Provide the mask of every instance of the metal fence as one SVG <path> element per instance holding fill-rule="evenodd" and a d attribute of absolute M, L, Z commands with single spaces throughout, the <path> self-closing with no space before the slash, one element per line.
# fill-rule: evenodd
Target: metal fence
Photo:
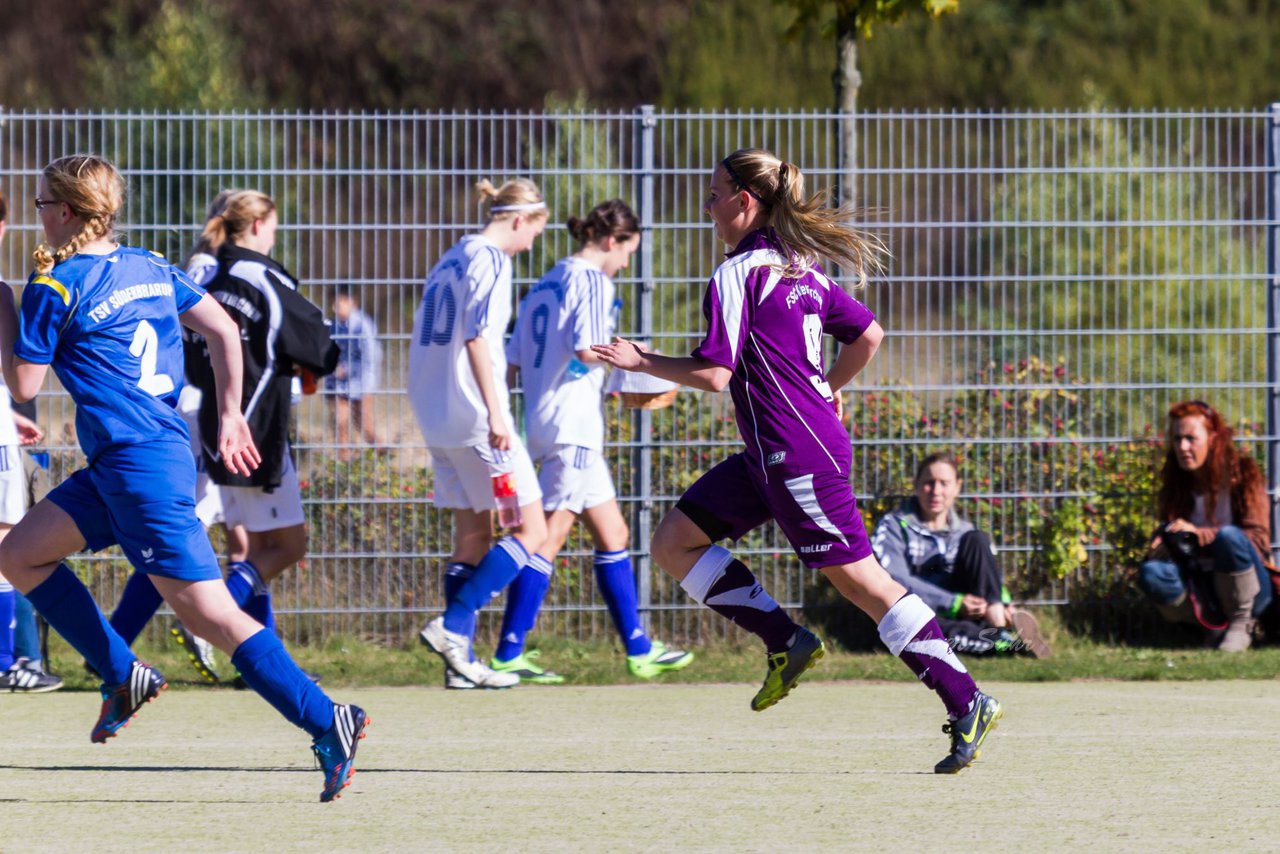
<path fill-rule="evenodd" d="M 1115 527 L 1155 524 L 1133 519 L 1149 502 L 1149 466 L 1169 402 L 1189 397 L 1210 399 L 1267 458 L 1273 493 L 1277 474 L 1275 292 L 1277 105 L 1269 110 L 1137 113 L 866 113 L 857 115 L 857 200 L 894 255 L 862 296 L 890 333 L 880 354 L 849 394 L 855 490 L 872 515 L 905 495 L 915 463 L 931 450 L 956 450 L 963 459 L 962 511 L 996 536 L 1005 570 L 1021 598 L 1055 604 L 1124 584 Z M 440 569 L 449 549 L 450 519 L 431 507 L 426 453 L 404 395 L 408 332 L 423 276 L 447 247 L 480 223 L 473 182 L 522 175 L 539 182 L 552 208 L 552 225 L 534 250 L 516 260 L 518 290 L 575 248 L 561 222 L 614 195 L 629 200 L 642 217 L 646 235 L 632 268 L 618 277 L 624 334 L 650 339 L 667 352 L 686 352 L 699 339 L 701 294 L 720 252 L 700 207 L 710 170 L 722 155 L 743 145 L 769 148 L 802 167 L 812 188 L 837 185 L 839 115 L 811 113 L 676 113 L 643 107 L 626 114 L 280 114 L 0 113 L 0 187 L 11 197 L 10 236 L 0 251 L 0 270 L 20 280 L 39 235 L 32 200 L 41 165 L 60 154 L 91 149 L 120 164 L 131 184 L 124 239 L 182 260 L 198 233 L 208 200 L 222 187 L 257 187 L 277 199 L 282 222 L 275 254 L 298 275 L 308 296 L 329 312 L 336 286 L 349 285 L 378 325 L 385 354 L 382 386 L 371 398 L 377 439 L 336 444 L 331 399 L 320 393 L 297 406 L 297 452 L 312 533 L 308 561 L 274 585 L 283 627 L 296 640 L 346 631 L 398 643 L 441 606 Z M 645 556 L 653 525 L 697 474 L 738 445 L 728 397 L 685 391 L 672 410 L 636 413 L 609 402 L 609 453 L 632 529 L 642 603 L 658 636 L 702 643 L 733 633 L 686 598 Z M 591 578 L 589 544 L 573 539 L 561 560 L 539 631 L 605 638 L 612 632 Z M 820 578 L 800 566 L 772 525 L 740 545 L 777 599 L 794 607 L 822 602 Z M 57 482 L 79 463 L 69 401 L 53 382 L 39 403 Z M 117 598 L 127 569 L 111 551 L 78 563 L 107 607 Z M 1067 559 L 1046 560 L 1046 543 L 1065 541 Z"/>

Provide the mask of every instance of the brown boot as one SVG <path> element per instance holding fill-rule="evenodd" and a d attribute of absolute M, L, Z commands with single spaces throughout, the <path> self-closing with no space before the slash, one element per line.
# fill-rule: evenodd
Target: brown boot
<path fill-rule="evenodd" d="M 1163 619 L 1171 623 L 1195 623 L 1194 610 L 1186 594 L 1182 593 L 1174 602 L 1165 604 L 1156 604 L 1156 609 Z"/>
<path fill-rule="evenodd" d="M 1228 619 L 1228 629 L 1217 649 L 1227 652 L 1240 652 L 1249 648 L 1254 620 L 1252 614 L 1253 603 L 1261 588 L 1255 571 L 1250 569 L 1242 572 L 1232 573 L 1214 572 L 1213 577 L 1215 590 L 1223 611 Z"/>

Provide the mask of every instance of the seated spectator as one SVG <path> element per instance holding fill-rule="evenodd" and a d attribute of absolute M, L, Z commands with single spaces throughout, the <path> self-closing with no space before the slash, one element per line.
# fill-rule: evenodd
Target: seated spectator
<path fill-rule="evenodd" d="M 1270 504 L 1259 468 L 1251 457 L 1237 453 L 1230 428 L 1215 409 L 1202 401 L 1186 401 L 1175 404 L 1168 412 L 1167 445 L 1160 481 L 1157 504 L 1161 527 L 1153 539 L 1147 560 L 1140 567 L 1139 584 L 1166 619 L 1175 622 L 1197 622 L 1208 631 L 1208 642 L 1224 652 L 1239 652 L 1250 647 L 1255 618 L 1267 608 L 1275 593 L 1270 576 Z"/>
<path fill-rule="evenodd" d="M 961 488 L 955 456 L 945 452 L 928 455 L 918 467 L 914 481 L 914 496 L 906 500 L 897 511 L 886 514 L 875 528 L 872 545 L 878 561 L 894 578 L 936 611 L 944 632 L 957 651 L 971 654 L 1027 652 L 1041 659 L 1051 654 L 1032 614 L 1013 608 L 995 557 L 996 551 L 988 536 L 955 512 L 954 505 Z"/>

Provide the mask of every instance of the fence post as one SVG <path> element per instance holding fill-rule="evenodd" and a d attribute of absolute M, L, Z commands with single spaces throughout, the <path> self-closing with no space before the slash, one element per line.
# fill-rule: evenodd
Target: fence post
<path fill-rule="evenodd" d="M 654 275 L 655 172 L 655 106 L 642 105 L 637 108 L 636 171 L 638 179 L 636 205 L 643 236 L 637 254 L 637 277 L 640 289 L 637 301 L 636 336 L 651 345 L 654 332 L 653 305 Z M 652 490 L 653 451 L 652 444 L 652 413 L 645 409 L 633 410 L 632 493 L 639 499 L 633 505 L 631 546 L 636 552 L 635 570 L 637 574 L 637 602 L 643 625 L 649 631 L 652 600 L 650 542 L 651 538 L 653 501 Z"/>
<path fill-rule="evenodd" d="M 1267 269 L 1268 273 L 1266 298 L 1267 336 L 1267 451 L 1268 485 L 1271 498 L 1271 526 L 1274 557 L 1276 537 L 1280 531 L 1280 461 L 1280 440 L 1276 437 L 1280 428 L 1280 225 L 1277 220 L 1280 215 L 1280 102 L 1270 104 L 1270 120 L 1267 126 Z"/>

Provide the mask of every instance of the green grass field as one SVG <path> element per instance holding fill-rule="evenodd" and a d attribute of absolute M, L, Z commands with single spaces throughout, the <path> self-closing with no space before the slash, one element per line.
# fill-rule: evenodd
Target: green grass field
<path fill-rule="evenodd" d="M 41 696 L 0 696 L 0 722 L 8 743 L 0 767 L 3 851 L 500 851 L 1081 850 L 1274 850 L 1280 831 L 1275 770 L 1280 748 L 1280 684 L 1275 681 L 988 683 L 1008 709 L 978 764 L 955 778 L 929 773 L 946 749 L 940 704 L 923 687 L 907 682 L 821 681 L 819 670 L 788 699 L 762 714 L 748 711 L 754 684 L 522 687 L 504 692 L 447 692 L 437 687 L 341 688 L 335 695 L 365 705 L 373 720 L 353 785 L 337 804 L 318 804 L 321 775 L 312 766 L 306 739 L 250 693 L 177 686 L 147 708 L 119 738 L 99 747 L 87 739 L 98 706 L 94 694 L 70 691 Z"/>

